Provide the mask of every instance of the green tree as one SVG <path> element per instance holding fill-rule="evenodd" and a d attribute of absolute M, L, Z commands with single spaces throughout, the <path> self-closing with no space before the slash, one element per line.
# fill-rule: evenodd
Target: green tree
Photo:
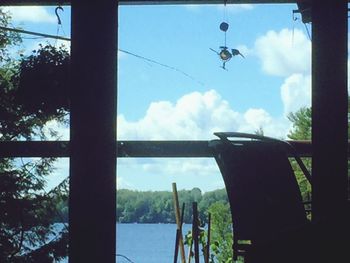
<path fill-rule="evenodd" d="M 233 239 L 232 230 L 232 221 L 230 207 L 228 203 L 216 202 L 208 207 L 208 211 L 211 215 L 211 246 L 210 248 L 212 253 L 211 256 L 211 262 L 226 263 L 232 262 L 233 255 L 232 252 Z"/>
<path fill-rule="evenodd" d="M 312 123 L 311 108 L 304 107 L 293 113 L 289 113 L 288 118 L 292 124 L 292 128 L 288 134 L 288 138 L 294 140 L 311 140 L 311 127 Z M 292 166 L 295 172 L 296 178 L 298 182 L 303 200 L 306 201 L 311 201 L 311 186 L 305 177 L 299 166 L 298 166 L 294 160 L 292 162 Z M 311 170 L 311 158 L 303 158 L 302 160 L 308 169 Z"/>
<path fill-rule="evenodd" d="M 209 263 L 232 263 L 233 261 L 232 246 L 233 242 L 232 227 L 232 222 L 230 208 L 229 204 L 218 201 L 219 202 L 212 203 L 207 210 L 207 216 L 210 212 L 211 218 L 211 226 L 210 231 L 211 237 L 209 257 Z M 205 227 L 204 221 L 200 221 L 201 228 L 200 226 L 198 233 L 199 234 L 198 239 L 201 245 L 203 254 L 206 254 L 208 231 Z M 185 243 L 191 250 L 190 256 L 193 257 L 194 256 L 193 249 L 193 240 L 192 231 L 189 231 L 185 236 Z"/>
<path fill-rule="evenodd" d="M 18 33 L 2 30 L 0 30 L 0 64 L 3 65 L 12 61 L 9 55 L 8 48 L 16 45 L 20 43 L 21 39 Z M 4 27 L 8 27 L 10 23 L 11 19 L 11 17 L 10 13 L 6 12 L 0 8 L 0 26 Z"/>
<path fill-rule="evenodd" d="M 288 135 L 288 138 L 294 140 L 311 140 L 311 125 L 312 123 L 311 108 L 303 107 L 294 113 L 290 113 L 288 116 L 289 121 L 290 120 L 292 124 L 292 128 Z"/>
<path fill-rule="evenodd" d="M 57 187 L 49 192 L 45 191 L 46 178 L 50 175 L 53 170 L 54 158 L 30 159 L 24 159 L 2 158 L 0 162 L 0 262 L 51 262 L 55 259 L 59 260 L 67 255 L 68 232 L 64 227 L 58 234 L 53 222 L 60 217 L 57 211 L 57 204 L 66 202 L 67 194 L 67 179 Z M 62 76 L 50 74 L 50 72 L 58 72 L 70 62 L 67 51 L 49 46 L 43 46 L 36 52 L 27 57 L 23 57 L 18 61 L 14 61 L 8 54 L 7 48 L 11 45 L 17 44 L 20 36 L 1 31 L 0 36 L 0 94 L 0 141 L 32 140 L 37 138 L 46 139 L 48 135 L 44 129 L 47 122 L 53 120 L 64 121 L 68 110 L 67 104 L 53 99 L 48 101 L 37 88 L 39 82 L 45 81 L 45 89 L 53 91 L 57 88 L 56 82 L 62 83 Z M 5 27 L 9 22 L 9 15 L 0 10 L 0 24 Z M 66 96 L 65 102 L 69 101 Z"/>

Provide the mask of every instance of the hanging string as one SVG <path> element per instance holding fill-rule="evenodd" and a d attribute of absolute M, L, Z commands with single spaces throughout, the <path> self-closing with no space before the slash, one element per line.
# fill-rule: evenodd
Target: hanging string
<path fill-rule="evenodd" d="M 295 27 L 295 23 L 298 19 L 299 18 L 295 17 L 295 10 L 293 10 L 292 15 L 292 47 L 294 44 L 294 35 Z"/>
<path fill-rule="evenodd" d="M 227 43 L 226 30 L 224 33 L 224 46 L 227 47 Z"/>
<path fill-rule="evenodd" d="M 306 23 L 304 23 L 305 28 L 308 35 L 310 41 L 312 41 L 312 38 L 310 33 L 309 28 L 308 28 Z"/>
<path fill-rule="evenodd" d="M 227 24 L 228 26 L 228 22 L 227 7 L 227 0 L 224 0 L 224 7 L 223 18 L 223 22 Z M 227 27 L 224 31 L 223 29 L 224 33 L 224 47 L 228 46 L 227 45 Z"/>
<path fill-rule="evenodd" d="M 293 10 L 292 13 L 292 18 L 293 22 L 300 20 L 300 18 L 299 20 L 296 16 L 295 18 L 295 13 L 301 13 L 301 11 L 299 10 Z M 312 41 L 312 39 L 308 26 L 307 28 L 307 23 L 303 23 L 307 34 L 310 41 Z M 294 27 L 295 23 L 293 23 L 292 39 L 292 43 L 294 43 Z"/>
<path fill-rule="evenodd" d="M 227 0 L 224 0 L 224 8 L 223 21 L 227 22 L 227 16 L 228 18 L 227 11 Z"/>
<path fill-rule="evenodd" d="M 61 28 L 64 36 L 65 34 L 63 29 L 62 22 L 60 16 L 58 12 L 60 9 L 63 13 L 64 11 L 63 6 L 59 5 L 55 8 L 55 14 L 57 18 L 57 25 L 56 36 L 59 36 L 59 32 Z M 56 38 L 55 45 L 56 46 L 57 44 L 57 40 Z"/>

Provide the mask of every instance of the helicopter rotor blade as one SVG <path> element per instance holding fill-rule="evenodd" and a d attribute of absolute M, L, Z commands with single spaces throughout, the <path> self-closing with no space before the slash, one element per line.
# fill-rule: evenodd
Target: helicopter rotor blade
<path fill-rule="evenodd" d="M 220 55 L 220 53 L 215 50 L 211 48 L 209 48 L 210 50 L 214 52 L 218 55 Z"/>

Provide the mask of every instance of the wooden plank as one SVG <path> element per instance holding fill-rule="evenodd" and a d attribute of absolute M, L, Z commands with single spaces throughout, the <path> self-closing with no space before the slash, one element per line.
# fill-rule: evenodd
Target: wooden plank
<path fill-rule="evenodd" d="M 116 149 L 114 154 L 119 158 L 157 158 L 173 158 L 177 157 L 181 158 L 192 157 L 213 157 L 211 150 L 208 146 L 209 141 L 193 141 L 190 140 L 186 141 L 120 141 L 116 142 Z M 12 141 L 10 142 L 0 142 L 0 158 L 13 157 L 70 157 L 70 143 L 67 141 L 31 141 L 27 142 L 21 141 Z M 300 157 L 312 157 L 312 146 L 310 141 L 289 141 L 289 143 L 293 145 Z M 350 156 L 350 144 L 348 144 L 348 156 Z"/>
<path fill-rule="evenodd" d="M 209 141 L 203 141 L 119 141 L 115 143 L 116 145 L 115 155 L 120 158 L 145 158 L 149 157 L 153 158 L 157 157 L 161 158 L 182 157 L 213 157 L 211 150 L 208 146 Z M 27 142 L 21 141 L 11 141 L 9 142 L 0 142 L 0 158 L 13 157 L 70 157 L 70 142 L 66 141 L 31 141 Z M 288 141 L 293 145 L 300 156 L 305 157 L 310 157 L 312 153 L 311 141 Z"/>
<path fill-rule="evenodd" d="M 176 221 L 178 233 L 179 242 L 178 244 L 180 249 L 181 261 L 182 263 L 186 263 L 186 259 L 185 254 L 183 237 L 182 232 L 182 220 L 184 210 L 181 215 L 180 211 L 180 207 L 179 203 L 178 194 L 176 183 L 172 183 L 173 198 L 174 206 L 174 210 Z"/>

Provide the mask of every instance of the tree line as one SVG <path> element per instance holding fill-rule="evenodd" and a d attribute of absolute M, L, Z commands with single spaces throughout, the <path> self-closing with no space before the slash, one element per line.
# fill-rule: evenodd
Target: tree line
<path fill-rule="evenodd" d="M 140 191 L 124 189 L 117 190 L 117 223 L 175 223 L 173 195 L 172 191 Z M 207 212 L 210 206 L 215 203 L 220 203 L 228 207 L 228 201 L 227 194 L 225 189 L 219 189 L 203 193 L 199 188 L 194 188 L 191 190 L 182 190 L 178 191 L 178 195 L 180 206 L 184 203 L 185 204 L 184 215 L 184 223 L 192 223 L 192 202 L 198 202 L 199 215 L 202 222 L 206 222 L 207 218 Z M 55 222 L 68 222 L 68 204 L 67 199 L 62 199 L 61 201 L 56 203 L 56 210 L 60 211 L 53 220 Z"/>
<path fill-rule="evenodd" d="M 175 223 L 175 219 L 173 199 L 173 193 L 169 191 L 137 191 L 122 189 L 117 191 L 117 222 L 124 223 Z M 202 193 L 199 188 L 194 188 L 191 190 L 182 190 L 178 191 L 178 195 L 180 206 L 184 203 L 185 204 L 184 215 L 184 223 L 192 223 L 192 203 L 197 202 L 200 213 L 200 217 L 204 223 L 207 217 L 206 212 L 211 204 L 218 202 L 225 204 L 228 204 L 227 194 L 225 189 L 220 189 L 208 192 Z"/>

